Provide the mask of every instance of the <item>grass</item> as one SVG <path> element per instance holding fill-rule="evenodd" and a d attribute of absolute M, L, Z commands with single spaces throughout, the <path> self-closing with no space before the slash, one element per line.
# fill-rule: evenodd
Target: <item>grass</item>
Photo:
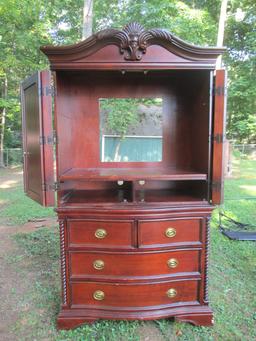
<path fill-rule="evenodd" d="M 240 159 L 233 158 L 233 175 L 232 179 L 227 179 L 225 182 L 225 203 L 223 207 L 227 213 L 235 219 L 239 221 L 253 225 L 251 230 L 256 230 L 256 160 Z"/>
<path fill-rule="evenodd" d="M 24 194 L 23 189 L 23 185 L 17 180 L 14 181 L 6 180 L 5 179 L 12 171 L 13 174 L 21 172 L 20 167 L 14 170 L 2 169 L 0 174 L 4 179 L 3 181 L 0 181 L 0 219 L 5 220 L 9 224 L 22 224 L 26 223 L 30 219 L 46 217 L 55 216 L 55 214 L 52 208 L 44 208 L 37 203 L 32 200 Z M 17 177 L 17 175 L 14 176 Z"/>
<path fill-rule="evenodd" d="M 34 278 L 30 284 L 30 289 L 19 302 L 21 307 L 30 307 L 26 311 L 22 311 L 14 329 L 15 333 L 20 336 L 19 340 L 92 341 L 139 341 L 146 340 L 148 330 L 154 330 L 159 334 L 158 341 L 165 340 L 203 340 L 207 341 L 214 340 L 232 341 L 237 340 L 256 340 L 256 288 L 255 284 L 256 272 L 256 252 L 255 243 L 231 241 L 218 232 L 217 226 L 218 208 L 213 215 L 211 225 L 211 245 L 209 275 L 209 293 L 211 305 L 215 314 L 215 325 L 209 328 L 203 327 L 195 327 L 188 324 L 177 323 L 164 320 L 144 322 L 110 321 L 100 321 L 90 325 L 84 325 L 74 330 L 66 331 L 56 331 L 55 322 L 60 302 L 59 261 L 59 240 L 57 228 L 41 228 L 31 233 L 17 233 L 14 238 L 19 247 L 19 253 L 10 257 L 9 261 L 11 266 L 24 273 L 24 279 L 27 272 L 33 272 Z M 222 208 L 237 220 L 255 225 L 256 217 L 256 200 L 253 200 L 255 196 L 256 177 L 247 178 L 248 173 L 247 168 L 255 168 L 255 161 L 246 160 L 239 165 L 240 178 L 225 181 L 225 203 Z M 26 219 L 34 217 L 45 216 L 52 212 L 41 208 L 25 197 L 22 192 L 22 188 L 18 186 L 7 192 L 5 198 L 5 205 L 0 214 L 10 219 L 11 223 L 23 223 Z M 230 200 L 234 198 L 238 199 L 245 196 L 253 199 Z M 241 174 L 246 174 L 246 178 L 241 178 Z M 144 338 L 140 335 L 143 328 Z M 15 209 L 10 207 L 15 202 Z M 26 259 L 26 265 L 24 268 L 24 259 Z"/>
<path fill-rule="evenodd" d="M 60 301 L 59 262 L 59 244 L 58 231 L 56 227 L 48 228 L 44 227 L 29 233 L 16 233 L 13 237 L 19 247 L 21 258 L 8 259 L 9 263 L 20 272 L 24 279 L 28 276 L 27 281 L 28 291 L 21 297 L 20 304 L 20 312 L 19 317 L 13 328 L 13 332 L 19 336 L 19 341 L 32 340 L 55 340 L 56 333 L 55 320 L 60 305 Z"/>

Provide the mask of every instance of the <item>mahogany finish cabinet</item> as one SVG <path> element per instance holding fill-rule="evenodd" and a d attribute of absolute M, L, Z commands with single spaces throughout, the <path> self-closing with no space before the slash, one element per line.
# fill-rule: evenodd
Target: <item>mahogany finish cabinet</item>
<path fill-rule="evenodd" d="M 60 47 L 48 46 L 40 49 L 48 57 L 52 71 L 39 72 L 22 83 L 25 191 L 30 197 L 46 206 L 53 206 L 55 199 L 54 190 L 57 190 L 57 211 L 60 229 L 62 292 L 62 306 L 57 322 L 59 328 L 67 329 L 99 319 L 155 319 L 173 317 L 179 321 L 187 321 L 197 325 L 213 325 L 212 311 L 208 305 L 208 265 L 209 221 L 214 205 L 222 203 L 222 159 L 225 101 L 225 70 L 215 70 L 216 59 L 224 50 L 220 48 L 203 48 L 190 45 L 163 30 L 144 30 L 137 22 L 126 26 L 123 30 L 109 29 L 100 32 L 78 44 Z M 56 179 L 53 170 L 53 151 L 56 151 Z M 52 97 L 54 97 L 54 131 L 52 127 Z"/>

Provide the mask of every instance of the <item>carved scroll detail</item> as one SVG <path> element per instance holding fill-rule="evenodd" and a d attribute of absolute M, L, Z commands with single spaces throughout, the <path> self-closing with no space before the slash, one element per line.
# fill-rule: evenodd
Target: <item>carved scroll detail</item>
<path fill-rule="evenodd" d="M 133 61 L 137 60 L 141 60 L 143 54 L 145 54 L 148 46 L 151 45 L 151 41 L 154 39 L 162 39 L 171 42 L 172 40 L 172 35 L 168 32 L 160 29 L 144 30 L 143 26 L 135 22 L 127 25 L 121 30 L 109 29 L 98 33 L 97 38 L 98 40 L 109 38 L 116 39 L 118 43 L 120 49 L 120 53 L 124 55 L 125 60 L 129 60 Z"/>
<path fill-rule="evenodd" d="M 209 216 L 206 220 L 206 232 L 205 249 L 205 282 L 204 299 L 205 303 L 207 303 L 209 302 L 208 295 L 208 276 L 209 258 L 209 252 L 210 234 L 210 219 Z"/>
<path fill-rule="evenodd" d="M 65 248 L 65 227 L 64 220 L 60 220 L 59 222 L 60 232 L 60 248 L 61 264 L 61 268 L 62 286 L 63 304 L 66 305 L 67 303 L 67 290 L 66 267 Z"/>

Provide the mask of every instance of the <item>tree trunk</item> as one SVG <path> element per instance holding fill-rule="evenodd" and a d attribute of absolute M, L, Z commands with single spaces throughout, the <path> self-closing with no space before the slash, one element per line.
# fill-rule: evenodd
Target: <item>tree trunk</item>
<path fill-rule="evenodd" d="M 121 143 L 121 139 L 120 138 L 116 146 L 114 156 L 114 162 L 116 162 L 120 161 L 120 157 L 119 152 Z"/>
<path fill-rule="evenodd" d="M 6 107 L 4 106 L 2 110 L 0 124 L 0 166 L 1 168 L 5 166 L 4 163 L 4 133 L 5 129 L 6 113 Z M 2 98 L 6 100 L 7 98 L 8 84 L 7 77 L 6 75 L 4 81 L 3 85 Z"/>
<path fill-rule="evenodd" d="M 227 6 L 228 0 L 222 0 L 221 7 L 219 22 L 218 30 L 217 45 L 218 47 L 222 47 L 223 45 L 225 28 L 225 24 L 227 13 Z M 220 55 L 217 60 L 216 67 L 218 69 L 222 68 L 221 67 L 222 61 L 222 56 Z"/>
<path fill-rule="evenodd" d="M 91 36 L 92 35 L 92 31 L 93 13 L 93 0 L 84 0 L 83 15 L 83 23 L 82 38 L 85 39 Z"/>

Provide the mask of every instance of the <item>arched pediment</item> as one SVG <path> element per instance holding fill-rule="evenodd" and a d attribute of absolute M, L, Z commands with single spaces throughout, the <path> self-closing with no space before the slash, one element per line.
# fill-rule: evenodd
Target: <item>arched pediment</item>
<path fill-rule="evenodd" d="M 212 66 L 212 62 L 217 59 L 218 55 L 222 54 L 226 48 L 208 47 L 200 47 L 189 44 L 171 34 L 167 30 L 155 29 L 145 30 L 139 23 L 132 23 L 125 26 L 122 30 L 114 29 L 105 29 L 93 35 L 87 39 L 76 44 L 64 46 L 49 46 L 41 47 L 41 51 L 47 55 L 52 65 L 59 64 L 68 65 L 69 63 L 86 62 L 86 58 L 94 54 L 109 45 L 116 45 L 119 51 L 120 62 L 143 62 L 143 55 L 147 54 L 149 47 L 155 45 L 161 46 L 171 54 L 181 58 L 191 64 L 201 62 L 207 65 L 207 60 Z M 155 62 L 161 62 L 161 56 L 155 56 Z M 104 62 L 104 57 L 102 57 L 102 62 Z M 108 61 L 110 59 L 108 55 Z"/>

